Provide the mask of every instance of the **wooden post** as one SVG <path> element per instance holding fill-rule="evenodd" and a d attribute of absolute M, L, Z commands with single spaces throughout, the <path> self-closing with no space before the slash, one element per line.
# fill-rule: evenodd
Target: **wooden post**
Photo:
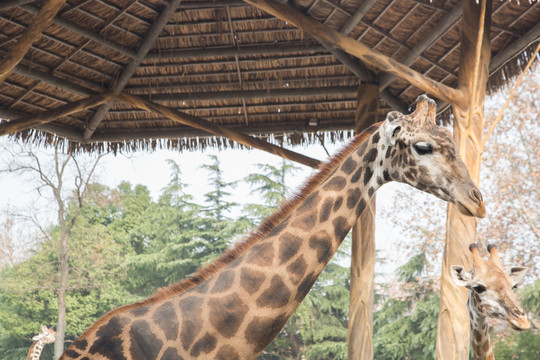
<path fill-rule="evenodd" d="M 352 235 L 350 291 L 350 304 L 348 330 L 348 360 L 373 360 L 372 336 L 373 332 L 373 297 L 375 250 L 375 195 L 370 204 L 362 213 L 353 228 Z M 379 90 L 377 85 L 363 84 L 359 88 L 357 104 L 356 121 L 356 133 L 360 132 L 376 122 L 378 118 Z"/>
<path fill-rule="evenodd" d="M 483 126 L 483 109 L 487 82 L 490 57 L 490 44 L 489 40 L 491 9 L 491 1 L 483 0 L 478 4 L 473 1 L 463 1 L 463 8 L 460 65 L 459 66 L 459 89 L 467 94 L 469 101 L 464 107 L 453 103 L 454 121 L 454 134 L 460 155 L 464 161 L 474 181 L 478 184 L 480 169 L 481 141 Z M 470 338 L 469 319 L 466 307 L 467 297 L 466 289 L 455 286 L 451 278 L 450 265 L 463 265 L 467 268 L 471 267 L 468 245 L 475 241 L 477 218 L 462 215 L 453 205 L 448 205 L 447 231 L 442 270 L 440 311 L 438 322 L 436 352 L 438 360 L 467 360 L 469 356 L 469 344 Z"/>
<path fill-rule="evenodd" d="M 16 65 L 20 62 L 31 46 L 39 37 L 60 9 L 66 0 L 49 0 L 44 3 L 42 8 L 38 14 L 31 21 L 27 29 L 0 64 L 0 86 Z"/>

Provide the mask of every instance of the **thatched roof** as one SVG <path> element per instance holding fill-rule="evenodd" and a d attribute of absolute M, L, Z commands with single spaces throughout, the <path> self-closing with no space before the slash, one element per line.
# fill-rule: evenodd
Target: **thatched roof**
<path fill-rule="evenodd" d="M 380 118 L 392 108 L 407 109 L 422 91 L 377 69 L 366 67 L 348 55 L 332 52 L 309 34 L 242 1 L 171 0 L 181 3 L 175 11 L 166 0 L 68 0 L 0 87 L 0 119 L 13 120 L 62 106 L 93 95 L 112 92 L 134 94 L 231 129 L 266 137 L 278 143 L 284 139 L 292 144 L 319 141 L 321 132 L 329 140 L 349 135 L 353 130 L 358 85 L 362 82 L 381 83 Z M 302 13 L 448 86 L 456 87 L 460 48 L 461 6 L 459 1 L 427 0 L 295 0 L 292 5 Z M 60 137 L 71 149 L 94 150 L 113 150 L 164 147 L 191 149 L 231 146 L 231 142 L 122 102 L 113 102 L 61 117 L 32 129 L 17 132 L 16 136 L 35 142 L 51 143 Z M 540 5 L 523 0 L 519 4 L 515 1 L 493 1 L 491 23 L 492 60 L 489 89 L 496 89 L 521 70 L 531 52 L 531 46 L 540 39 Z M 46 1 L 5 0 L 0 3 L 0 57 L 6 57 Z"/>

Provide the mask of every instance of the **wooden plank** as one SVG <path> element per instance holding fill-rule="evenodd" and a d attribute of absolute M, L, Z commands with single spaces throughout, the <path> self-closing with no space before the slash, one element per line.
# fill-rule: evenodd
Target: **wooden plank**
<path fill-rule="evenodd" d="M 376 199 L 374 195 L 369 205 L 362 213 L 353 227 L 352 236 L 350 283 L 350 301 L 347 344 L 348 342 L 348 360 L 373 360 L 373 346 L 372 342 L 373 326 L 374 267 L 375 263 L 375 227 Z M 362 84 L 359 88 L 357 110 L 355 122 L 355 127 L 357 134 L 377 122 L 378 118 L 379 90 L 377 85 Z"/>
<path fill-rule="evenodd" d="M 483 130 L 483 110 L 488 76 L 488 68 L 491 54 L 489 37 L 491 13 L 491 1 L 482 0 L 480 5 L 470 1 L 463 1 L 463 12 L 458 87 L 466 94 L 469 101 L 461 105 L 453 104 L 454 120 L 454 134 L 459 153 L 467 167 L 472 178 L 478 185 L 480 169 L 481 141 Z M 440 360 L 469 360 L 469 341 L 470 335 L 468 311 L 466 306 L 468 294 L 465 288 L 456 287 L 451 277 L 450 265 L 464 265 L 467 269 L 471 267 L 468 248 L 469 244 L 475 242 L 477 218 L 462 215 L 453 204 L 449 204 L 446 229 L 446 239 L 443 257 L 441 285 L 441 295 L 437 334 L 436 357 Z M 480 22 L 483 5 L 485 7 L 485 22 Z M 477 35 L 483 31 L 483 38 L 479 41 Z M 477 59 L 477 45 L 480 55 Z M 474 94 L 471 89 L 476 89 Z"/>
<path fill-rule="evenodd" d="M 259 149 L 274 154 L 289 160 L 295 161 L 310 167 L 317 169 L 321 163 L 320 161 L 269 143 L 265 141 L 205 120 L 201 118 L 180 112 L 172 108 L 160 105 L 151 101 L 135 96 L 124 93 L 116 95 L 117 100 L 125 102 L 134 106 L 154 113 L 158 113 L 172 120 L 207 132 L 214 135 L 227 138 L 235 141 L 241 144 Z"/>
<path fill-rule="evenodd" d="M 98 95 L 85 98 L 59 107 L 54 109 L 7 122 L 0 123 L 0 136 L 13 133 L 24 130 L 53 121 L 61 117 L 76 113 L 101 104 L 110 100 L 112 95 L 110 94 L 105 94 L 103 95 Z"/>
<path fill-rule="evenodd" d="M 32 20 L 26 30 L 21 36 L 17 42 L 12 48 L 0 65 L 0 86 L 15 67 L 23 58 L 32 45 L 41 35 L 44 30 L 50 23 L 65 2 L 67 0 L 48 0 L 43 5 L 43 6 L 39 12 Z"/>
<path fill-rule="evenodd" d="M 449 87 L 423 75 L 409 68 L 390 58 L 370 49 L 361 43 L 325 26 L 315 20 L 304 15 L 291 7 L 282 4 L 274 0 L 245 0 L 246 2 L 298 27 L 323 41 L 335 46 L 348 53 L 356 57 L 366 64 L 386 72 L 406 81 L 437 98 L 450 103 L 462 104 L 466 102 L 466 98 L 463 92 Z"/>

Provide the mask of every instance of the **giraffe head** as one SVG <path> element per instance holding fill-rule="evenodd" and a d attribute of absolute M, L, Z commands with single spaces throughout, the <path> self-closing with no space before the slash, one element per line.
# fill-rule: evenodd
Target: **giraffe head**
<path fill-rule="evenodd" d="M 56 337 L 56 333 L 54 329 L 52 328 L 48 329 L 45 325 L 41 325 L 41 332 L 37 335 L 32 338 L 33 341 L 40 341 L 45 344 L 53 343 L 54 342 Z"/>
<path fill-rule="evenodd" d="M 479 190 L 472 180 L 466 167 L 458 153 L 451 131 L 435 124 L 436 108 L 435 102 L 422 94 L 417 100 L 416 110 L 411 115 L 405 115 L 395 111 L 390 112 L 382 125 L 382 132 L 384 139 L 381 149 L 387 159 L 382 170 L 385 181 L 396 181 L 405 183 L 436 196 L 441 199 L 455 204 L 461 213 L 471 216 L 484 217 L 486 212 L 481 194 Z"/>
<path fill-rule="evenodd" d="M 455 265 L 451 266 L 451 274 L 454 281 L 457 285 L 467 287 L 470 291 L 470 303 L 473 308 L 473 313 L 489 317 L 506 320 L 513 329 L 520 330 L 524 330 L 530 328 L 530 323 L 517 297 L 512 290 L 520 284 L 528 268 L 526 267 L 512 267 L 505 270 L 500 261 L 497 250 L 496 245 L 488 245 L 488 250 L 490 257 L 488 261 L 484 261 L 479 254 L 478 246 L 472 243 L 469 248 L 472 254 L 473 262 L 473 267 L 470 272 L 466 271 L 464 267 L 460 265 Z"/>

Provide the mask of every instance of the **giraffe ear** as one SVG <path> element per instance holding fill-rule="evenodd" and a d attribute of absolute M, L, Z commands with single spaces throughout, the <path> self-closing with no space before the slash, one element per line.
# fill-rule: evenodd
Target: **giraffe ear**
<path fill-rule="evenodd" d="M 467 287 L 470 286 L 471 277 L 471 273 L 466 271 L 464 267 L 460 265 L 452 265 L 451 268 L 451 275 L 453 280 L 456 285 L 461 286 Z"/>
<path fill-rule="evenodd" d="M 388 117 L 384 124 L 385 127 L 384 132 L 385 142 L 389 145 L 395 145 L 396 142 L 401 132 L 402 128 L 399 122 L 397 121 L 392 121 Z"/>
<path fill-rule="evenodd" d="M 519 267 L 512 267 L 506 270 L 506 273 L 512 278 L 514 282 L 514 286 L 518 285 L 522 283 L 525 275 L 528 270 L 528 267 L 523 267 L 517 266 Z"/>

